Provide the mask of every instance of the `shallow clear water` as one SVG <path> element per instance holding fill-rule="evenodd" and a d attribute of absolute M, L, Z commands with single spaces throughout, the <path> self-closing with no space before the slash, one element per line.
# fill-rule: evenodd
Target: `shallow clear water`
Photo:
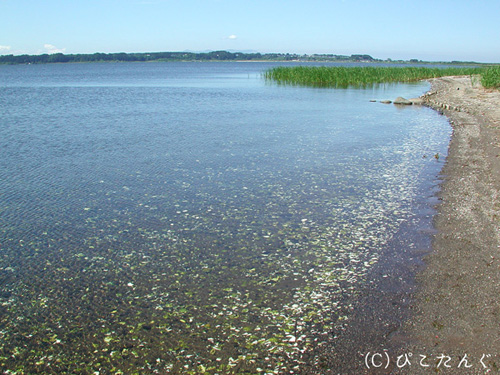
<path fill-rule="evenodd" d="M 301 360 L 336 323 L 350 319 L 343 305 L 351 302 L 401 224 L 411 221 L 436 180 L 445 155 L 451 129 L 446 120 L 428 108 L 404 107 L 374 103 L 369 100 L 419 96 L 428 89 L 427 83 L 386 85 L 368 89 L 320 89 L 279 86 L 264 81 L 260 74 L 273 63 L 125 63 L 18 66 L 0 66 L 0 369 L 95 371 L 201 371 L 284 371 L 301 365 Z"/>

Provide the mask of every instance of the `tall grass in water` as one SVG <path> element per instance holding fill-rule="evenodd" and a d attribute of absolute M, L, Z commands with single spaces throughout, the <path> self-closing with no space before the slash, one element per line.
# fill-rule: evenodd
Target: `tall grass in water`
<path fill-rule="evenodd" d="M 414 82 L 424 79 L 435 78 L 444 76 L 481 74 L 485 69 L 479 68 L 439 68 L 417 67 L 315 67 L 296 66 L 298 67 L 276 67 L 269 70 L 264 73 L 265 78 L 281 84 L 301 85 L 319 87 L 350 87 L 348 86 L 361 87 L 380 83 L 401 82 Z"/>
<path fill-rule="evenodd" d="M 481 83 L 485 88 L 499 88 L 500 90 L 500 66 L 493 66 L 487 68 L 482 72 Z"/>

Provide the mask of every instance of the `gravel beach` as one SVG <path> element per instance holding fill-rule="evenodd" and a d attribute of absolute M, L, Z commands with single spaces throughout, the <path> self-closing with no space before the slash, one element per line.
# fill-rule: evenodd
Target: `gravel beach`
<path fill-rule="evenodd" d="M 496 373 L 500 371 L 500 156 L 500 90 L 486 90 L 472 77 L 446 77 L 431 81 L 431 91 L 424 96 L 426 104 L 442 112 L 449 118 L 453 128 L 453 134 L 449 148 L 449 153 L 443 172 L 443 181 L 435 224 L 437 231 L 433 241 L 433 250 L 425 259 L 426 267 L 417 275 L 417 291 L 412 304 L 412 317 L 404 329 L 392 338 L 396 348 L 398 340 L 410 339 L 409 345 L 395 352 L 393 373 L 424 374 L 436 373 L 457 374 L 475 374 Z M 407 366 L 402 366 L 407 357 L 410 361 Z M 399 365 L 395 361 L 401 356 Z"/>
<path fill-rule="evenodd" d="M 479 78 L 461 76 L 432 79 L 430 91 L 422 97 L 424 103 L 448 117 L 453 129 L 446 162 L 441 174 L 442 180 L 434 223 L 435 234 L 432 239 L 432 249 L 423 257 L 424 264 L 415 273 L 407 262 L 388 262 L 391 276 L 378 286 L 369 288 L 360 300 L 347 334 L 339 334 L 327 351 L 323 374 L 483 374 L 500 373 L 500 90 L 485 90 L 479 83 Z M 402 283 L 411 273 L 415 275 L 415 283 Z"/>

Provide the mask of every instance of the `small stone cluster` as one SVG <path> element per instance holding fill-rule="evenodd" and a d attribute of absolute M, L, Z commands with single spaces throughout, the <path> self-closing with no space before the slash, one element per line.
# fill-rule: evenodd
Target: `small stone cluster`
<path fill-rule="evenodd" d="M 387 104 L 393 104 L 402 106 L 407 105 L 427 105 L 433 108 L 451 110 L 459 112 L 464 112 L 462 111 L 468 112 L 464 108 L 457 106 L 449 105 L 451 104 L 442 103 L 432 99 L 437 92 L 428 92 L 420 97 L 416 98 L 407 99 L 403 97 L 397 97 L 394 101 L 388 100 L 380 100 L 380 103 Z M 376 100 L 371 100 L 372 102 L 376 102 Z"/>
<path fill-rule="evenodd" d="M 422 100 L 418 98 L 408 100 L 408 99 L 401 97 L 399 97 L 395 99 L 393 103 L 396 105 L 407 105 L 418 104 L 422 104 Z"/>
<path fill-rule="evenodd" d="M 380 103 L 386 104 L 390 104 L 392 103 L 396 105 L 420 105 L 424 104 L 424 100 L 421 98 L 413 98 L 408 100 L 408 99 L 401 97 L 397 97 L 394 101 L 388 100 L 381 100 Z M 371 100 L 374 102 L 377 100 Z"/>

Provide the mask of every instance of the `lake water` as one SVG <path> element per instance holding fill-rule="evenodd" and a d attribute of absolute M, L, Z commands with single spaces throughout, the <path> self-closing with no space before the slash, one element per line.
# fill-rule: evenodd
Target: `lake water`
<path fill-rule="evenodd" d="M 362 286 L 371 282 L 370 270 L 384 260 L 384 250 L 403 225 L 430 226 L 430 215 L 421 212 L 435 193 L 438 175 L 444 160 L 451 130 L 445 118 L 427 108 L 386 105 L 369 101 L 419 96 L 429 89 L 428 83 L 383 85 L 367 89 L 326 89 L 280 86 L 265 81 L 260 74 L 275 63 L 122 63 L 0 66 L 0 368 L 4 371 L 91 373 L 265 373 L 299 372 L 315 361 L 310 355 L 338 325 L 350 322 L 349 310 Z M 422 246 L 419 235 L 405 239 L 413 249 Z"/>

